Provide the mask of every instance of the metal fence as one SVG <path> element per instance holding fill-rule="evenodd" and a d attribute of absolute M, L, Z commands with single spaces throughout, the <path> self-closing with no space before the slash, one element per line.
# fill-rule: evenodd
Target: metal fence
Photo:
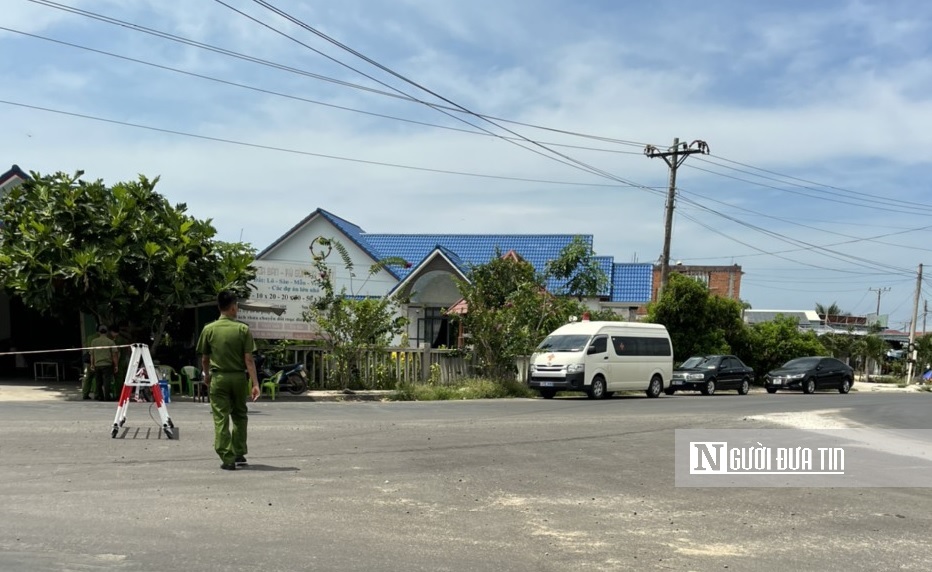
<path fill-rule="evenodd" d="M 359 361 L 354 366 L 350 389 L 394 389 L 400 384 L 425 384 L 450 385 L 466 378 L 480 374 L 474 361 L 460 350 L 434 349 L 425 344 L 420 348 L 400 347 L 366 350 Z M 307 370 L 311 389 L 342 389 L 332 375 L 334 362 L 326 349 L 314 346 L 291 346 L 287 350 L 292 353 L 295 363 L 304 363 Z"/>

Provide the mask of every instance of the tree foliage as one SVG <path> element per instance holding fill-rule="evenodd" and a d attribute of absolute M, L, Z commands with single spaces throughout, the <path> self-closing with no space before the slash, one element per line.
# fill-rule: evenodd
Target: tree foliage
<path fill-rule="evenodd" d="M 153 334 L 157 344 L 168 322 L 186 306 L 210 300 L 221 288 L 228 287 L 243 293 L 256 274 L 249 265 L 255 252 L 247 245 L 222 243 L 213 239 L 216 232 L 210 221 L 200 221 L 186 213 L 186 204 L 172 205 L 154 190 L 158 180 L 141 176 L 135 181 L 121 182 L 109 187 L 99 180 L 85 182 L 80 171 L 74 175 L 32 173 L 32 179 L 13 189 L 0 201 L 0 216 L 5 224 L 0 239 L 0 285 L 21 298 L 25 305 L 45 314 L 60 317 L 79 310 L 94 316 L 99 324 L 112 324 L 124 320 L 135 322 Z"/>
<path fill-rule="evenodd" d="M 581 316 L 588 309 L 577 300 L 548 293 L 546 286 L 550 278 L 569 279 L 566 292 L 581 298 L 596 295 L 607 279 L 597 265 L 591 264 L 591 249 L 584 243 L 574 241 L 561 252 L 557 259 L 548 264 L 546 273 L 538 273 L 530 263 L 511 257 L 502 257 L 499 251 L 490 262 L 472 267 L 467 281 L 459 281 L 458 286 L 467 305 L 467 313 L 460 318 L 469 335 L 472 348 L 485 376 L 501 380 L 514 379 L 516 357 L 530 354 L 546 335 L 567 322 L 570 316 Z M 606 319 L 610 316 L 603 314 L 597 317 Z"/>
<path fill-rule="evenodd" d="M 648 306 L 647 321 L 664 325 L 670 334 L 676 362 L 681 362 L 694 355 L 721 353 L 734 353 L 743 359 L 750 348 L 750 343 L 742 316 L 743 305 L 737 301 L 711 294 L 705 285 L 689 277 L 676 273 L 671 273 L 666 286 L 659 300 Z"/>
<path fill-rule="evenodd" d="M 333 364 L 331 368 L 332 382 L 344 388 L 350 388 L 357 379 L 356 369 L 368 351 L 387 347 L 394 336 L 404 332 L 408 319 L 396 316 L 400 300 L 389 296 L 378 298 L 358 296 L 367 280 L 390 265 L 405 265 L 406 261 L 395 258 L 384 259 L 371 266 L 362 284 L 355 292 L 344 286 L 337 289 L 334 279 L 335 264 L 327 260 L 335 250 L 340 259 L 339 265 L 349 273 L 350 283 L 357 277 L 353 262 L 344 245 L 336 240 L 320 236 L 316 238 L 311 245 L 312 259 L 312 269 L 309 274 L 310 280 L 319 287 L 321 294 L 312 301 L 304 317 L 308 321 L 314 323 L 323 335 L 323 340 Z"/>
<path fill-rule="evenodd" d="M 558 294 L 576 297 L 580 301 L 587 297 L 593 297 L 606 290 L 609 284 L 608 276 L 602 270 L 595 259 L 595 255 L 590 245 L 581 236 L 576 236 L 561 252 L 557 258 L 548 262 L 545 269 L 545 275 L 563 283 Z"/>
<path fill-rule="evenodd" d="M 749 328 L 749 341 L 750 353 L 746 358 L 747 364 L 753 367 L 757 376 L 761 377 L 771 370 L 794 358 L 805 356 L 827 355 L 827 351 L 816 334 L 812 331 L 800 332 L 798 319 L 782 315 L 778 315 L 773 321 L 756 324 Z"/>

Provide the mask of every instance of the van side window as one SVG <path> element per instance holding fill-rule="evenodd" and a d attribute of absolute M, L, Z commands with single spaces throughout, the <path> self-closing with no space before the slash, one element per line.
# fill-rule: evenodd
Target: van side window
<path fill-rule="evenodd" d="M 639 348 L 638 339 L 630 336 L 612 336 L 612 344 L 615 354 L 619 356 L 631 356 L 639 354 Z"/>
<path fill-rule="evenodd" d="M 605 353 L 607 350 L 607 336 L 602 335 L 594 338 L 589 349 L 588 354 L 594 354 Z"/>

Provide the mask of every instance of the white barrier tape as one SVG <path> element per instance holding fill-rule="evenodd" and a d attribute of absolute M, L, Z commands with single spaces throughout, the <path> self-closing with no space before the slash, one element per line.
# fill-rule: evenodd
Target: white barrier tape
<path fill-rule="evenodd" d="M 104 346 L 100 346 L 81 348 L 69 348 L 46 350 L 19 351 L 13 352 L 0 352 L 0 356 L 9 356 L 33 354 L 54 353 L 72 351 L 89 351 L 97 349 L 97 350 L 109 348 L 129 348 L 137 344 L 124 344 L 126 345 Z"/>

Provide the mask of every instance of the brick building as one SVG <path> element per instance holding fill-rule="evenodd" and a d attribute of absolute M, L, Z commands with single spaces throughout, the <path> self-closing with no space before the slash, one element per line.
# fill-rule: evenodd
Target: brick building
<path fill-rule="evenodd" d="M 736 264 L 731 266 L 706 266 L 684 265 L 679 263 L 670 266 L 670 273 L 676 272 L 695 279 L 707 286 L 712 294 L 740 301 L 740 289 L 743 272 L 740 266 Z M 651 301 L 656 301 L 659 288 L 661 282 L 660 277 L 661 266 L 655 265 L 653 269 L 652 292 Z"/>

